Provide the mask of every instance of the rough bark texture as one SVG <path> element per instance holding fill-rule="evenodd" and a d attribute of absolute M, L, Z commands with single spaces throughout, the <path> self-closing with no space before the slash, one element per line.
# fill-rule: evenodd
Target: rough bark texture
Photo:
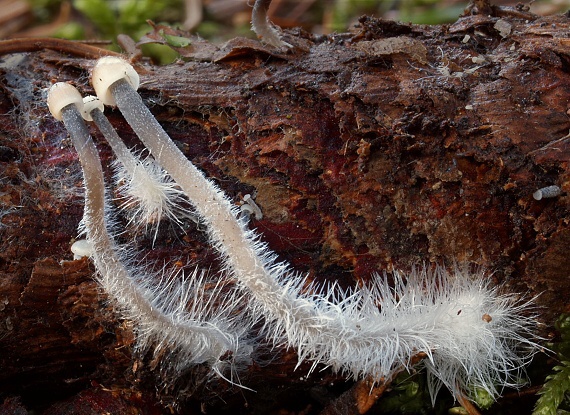
<path fill-rule="evenodd" d="M 344 287 L 369 279 L 373 272 L 396 269 L 408 270 L 416 263 L 472 263 L 494 271 L 492 278 L 508 291 L 536 293 L 545 335 L 560 312 L 569 310 L 570 277 L 569 173 L 570 21 L 567 15 L 534 19 L 474 15 L 447 26 L 414 26 L 363 18 L 354 33 L 324 38 L 298 33 L 287 34 L 287 41 L 297 46 L 292 53 L 277 54 L 253 41 L 238 38 L 219 48 L 199 41 L 180 51 L 189 61 L 162 67 L 140 63 L 143 99 L 185 154 L 239 203 L 250 193 L 263 211 L 263 218 L 251 223 L 280 257 L 319 281 L 337 281 Z M 44 103 L 46 90 L 54 81 L 70 81 L 86 94 L 93 92 L 87 78 L 94 59 L 35 44 L 35 52 L 5 56 L 0 68 L 0 222 L 0 389 L 4 396 L 20 396 L 5 402 L 2 413 L 16 413 L 25 406 L 44 408 L 50 414 L 126 413 L 137 408 L 144 413 L 167 413 L 170 394 L 181 393 L 162 384 L 150 361 L 131 359 L 132 333 L 129 322 L 117 321 L 91 277 L 93 270 L 88 260 L 73 261 L 69 248 L 82 215 L 81 171 L 62 124 L 52 119 Z M 209 388 L 196 386 L 193 399 L 182 401 L 181 412 L 193 414 L 210 405 L 221 412 L 224 400 L 233 413 L 269 413 L 272 408 L 294 408 L 288 403 L 299 389 L 319 388 L 337 379 L 327 372 L 304 379 L 303 368 L 294 373 L 295 356 L 283 353 L 270 368 L 251 368 L 241 381 L 259 392 L 253 395 L 223 383 Z M 207 265 L 217 260 L 199 229 L 188 223 L 183 236 L 178 228 L 162 227 L 154 248 L 142 253 L 153 259 Z M 131 145 L 137 142 L 117 111 L 108 111 L 113 124 Z M 560 197 L 535 201 L 531 194 L 547 185 L 560 185 Z M 303 395 L 297 410 L 315 411 L 320 400 Z M 94 131 L 105 162 L 110 161 L 110 151 Z"/>

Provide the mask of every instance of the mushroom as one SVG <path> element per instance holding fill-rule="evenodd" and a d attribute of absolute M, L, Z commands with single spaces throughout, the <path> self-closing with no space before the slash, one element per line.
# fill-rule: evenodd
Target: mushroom
<path fill-rule="evenodd" d="M 51 87 L 47 98 L 49 110 L 56 119 L 63 121 L 71 137 L 84 173 L 85 196 L 84 225 L 88 240 L 92 246 L 91 258 L 98 272 L 98 280 L 108 295 L 114 299 L 122 316 L 134 322 L 137 328 L 137 348 L 144 352 L 153 344 L 155 356 L 161 356 L 165 349 L 169 350 L 167 365 L 178 374 L 191 364 L 210 363 L 214 372 L 223 378 L 222 369 L 229 363 L 225 357 L 229 353 L 236 359 L 248 359 L 253 347 L 242 339 L 253 322 L 246 317 L 240 321 L 234 313 L 242 296 L 236 291 L 224 294 L 226 307 L 212 310 L 210 306 L 213 297 L 220 296 L 222 287 L 215 287 L 212 293 L 206 294 L 200 287 L 205 277 L 204 273 L 196 270 L 190 278 L 182 278 L 181 282 L 168 275 L 146 275 L 141 269 L 126 265 L 120 253 L 125 256 L 126 247 L 119 247 L 110 235 L 105 214 L 105 187 L 103 171 L 97 150 L 89 134 L 82 115 L 83 99 L 75 87 L 65 83 L 56 83 Z M 164 286 L 154 282 L 165 280 L 174 281 Z M 194 299 L 189 306 L 188 299 Z"/>
<path fill-rule="evenodd" d="M 272 266 L 268 260 L 274 256 L 266 256 L 266 247 L 256 242 L 252 234 L 245 229 L 245 221 L 237 221 L 238 210 L 218 187 L 204 176 L 184 155 L 160 125 L 143 102 L 136 90 L 139 83 L 138 76 L 131 65 L 122 59 L 111 57 L 103 57 L 96 64 L 92 73 L 92 83 L 98 97 L 105 103 L 111 105 L 116 104 L 126 120 L 156 160 L 182 189 L 195 208 L 196 212 L 207 225 L 207 230 L 214 245 L 223 256 L 229 269 L 248 287 L 258 286 L 258 279 L 265 280 L 274 290 L 271 296 L 275 296 L 274 302 L 281 296 L 274 276 L 270 270 Z"/>
<path fill-rule="evenodd" d="M 81 113 L 83 110 L 83 100 L 81 95 L 77 89 L 68 83 L 58 82 L 51 87 L 48 93 L 47 101 L 48 107 L 52 115 L 58 120 L 63 122 L 70 135 L 74 146 L 78 152 L 82 164 L 89 164 L 89 161 L 93 161 L 93 157 L 99 160 L 96 149 L 90 137 L 89 132 L 85 124 Z"/>
<path fill-rule="evenodd" d="M 97 62 L 92 73 L 92 83 L 96 93 L 103 103 L 117 106 L 130 126 L 135 132 L 154 158 L 179 186 L 194 206 L 198 215 L 209 225 L 207 228 L 214 243 L 232 265 L 231 268 L 238 267 L 242 260 L 248 263 L 247 267 L 262 269 L 263 265 L 258 255 L 252 255 L 254 249 L 242 223 L 236 220 L 237 209 L 217 186 L 205 177 L 184 155 L 160 125 L 143 102 L 136 90 L 139 84 L 139 78 L 131 65 L 123 59 L 104 57 Z M 225 246 L 240 247 L 240 252 L 230 252 Z M 250 259 L 244 259 L 244 255 Z"/>
<path fill-rule="evenodd" d="M 86 239 L 79 239 L 74 242 L 71 246 L 71 250 L 74 255 L 74 260 L 80 259 L 84 257 L 90 257 L 93 253 L 93 247 L 91 243 Z"/>

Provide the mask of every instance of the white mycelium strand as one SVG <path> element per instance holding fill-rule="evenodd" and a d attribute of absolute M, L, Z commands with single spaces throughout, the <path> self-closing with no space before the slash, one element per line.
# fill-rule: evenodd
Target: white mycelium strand
<path fill-rule="evenodd" d="M 158 231 L 158 223 L 164 218 L 174 222 L 180 222 L 181 218 L 188 215 L 186 211 L 179 206 L 184 202 L 183 194 L 179 188 L 153 158 L 147 157 L 142 160 L 136 157 L 120 138 L 102 111 L 103 105 L 97 97 L 87 97 L 83 100 L 85 104 L 84 119 L 94 122 L 111 147 L 118 161 L 115 165 L 115 180 L 119 187 L 119 191 L 123 196 L 119 207 L 130 211 L 130 223 L 139 226 L 155 225 L 154 239 Z"/>
<path fill-rule="evenodd" d="M 140 97 L 126 79 L 107 84 L 114 100 L 128 122 L 159 163 L 181 187 L 206 225 L 211 242 L 221 254 L 227 270 L 253 295 L 253 315 L 262 314 L 266 317 L 266 332 L 277 342 L 284 340 L 297 350 L 300 361 L 307 359 L 333 367 L 355 377 L 389 378 L 394 372 L 410 366 L 414 355 L 426 353 L 425 366 L 433 379 L 430 384 L 434 396 L 443 382 L 456 396 L 470 393 L 470 386 L 479 386 L 495 397 L 502 386 L 515 384 L 517 375 L 536 349 L 531 339 L 532 322 L 523 315 L 527 305 L 518 303 L 514 297 L 502 297 L 484 283 L 483 276 L 449 276 L 440 268 L 434 274 L 423 271 L 410 275 L 406 284 L 397 276 L 393 290 L 384 279 L 378 278 L 371 286 L 344 292 L 333 288 L 320 288 L 306 284 L 305 279 L 289 269 L 288 265 L 277 261 L 275 255 L 236 217 L 238 213 L 228 198 L 183 155 L 144 105 Z M 93 77 L 102 76 L 95 66 Z"/>
<path fill-rule="evenodd" d="M 223 377 L 223 368 L 232 362 L 247 362 L 252 349 L 247 343 L 247 334 L 253 322 L 238 309 L 243 306 L 242 295 L 234 290 L 222 290 L 221 284 L 207 293 L 202 287 L 205 278 L 204 274 L 197 271 L 190 277 L 176 278 L 163 272 L 161 284 L 155 282 L 160 276 L 149 274 L 142 269 L 127 265 L 119 253 L 126 250 L 116 244 L 107 229 L 104 177 L 97 150 L 82 119 L 79 102 L 67 104 L 61 110 L 49 108 L 55 116 L 60 114 L 76 148 L 84 174 L 85 196 L 84 225 L 92 250 L 91 257 L 98 271 L 98 281 L 113 300 L 124 317 L 135 323 L 137 335 L 137 346 L 143 352 L 152 346 L 156 357 L 164 356 L 161 360 L 177 374 L 194 364 L 209 363 L 214 372 Z M 218 308 L 211 305 L 223 298 L 225 307 Z M 53 90 L 59 92 L 60 84 Z M 229 355 L 231 359 L 222 358 Z"/>

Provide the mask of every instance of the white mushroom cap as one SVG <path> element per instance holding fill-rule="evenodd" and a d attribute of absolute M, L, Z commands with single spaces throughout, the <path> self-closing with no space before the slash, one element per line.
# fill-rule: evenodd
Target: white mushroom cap
<path fill-rule="evenodd" d="M 84 106 L 82 113 L 83 118 L 87 121 L 93 121 L 91 114 L 92 110 L 98 109 L 102 112 L 104 112 L 104 104 L 100 99 L 92 95 L 90 95 L 83 98 L 83 102 Z"/>
<path fill-rule="evenodd" d="M 88 257 L 92 255 L 94 251 L 93 244 L 89 241 L 85 239 L 81 239 L 74 242 L 71 247 L 71 250 L 74 255 L 74 260 L 79 259 L 83 257 Z"/>
<path fill-rule="evenodd" d="M 81 95 L 75 87 L 65 82 L 57 82 L 49 90 L 47 100 L 49 110 L 55 119 L 62 121 L 63 120 L 62 109 L 71 104 L 75 104 L 80 112 L 83 110 L 83 100 Z"/>
<path fill-rule="evenodd" d="M 99 99 L 106 105 L 116 106 L 116 102 L 109 89 L 111 85 L 121 79 L 125 79 L 136 91 L 139 87 L 140 81 L 139 75 L 129 63 L 120 58 L 112 56 L 107 56 L 98 60 L 92 72 L 92 84 Z"/>

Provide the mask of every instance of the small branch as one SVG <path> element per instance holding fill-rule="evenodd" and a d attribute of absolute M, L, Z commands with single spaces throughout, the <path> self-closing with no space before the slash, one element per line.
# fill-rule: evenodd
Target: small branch
<path fill-rule="evenodd" d="M 47 49 L 62 53 L 66 53 L 88 59 L 97 59 L 103 56 L 123 56 L 116 52 L 74 41 L 52 38 L 20 38 L 0 41 L 0 55 L 15 53 L 40 51 Z"/>
<path fill-rule="evenodd" d="M 475 406 L 467 399 L 462 395 L 458 394 L 456 397 L 461 406 L 466 410 L 469 415 L 481 415 L 481 414 Z"/>
<path fill-rule="evenodd" d="M 489 0 L 472 0 L 465 10 L 462 16 L 466 16 L 472 14 L 486 15 L 496 17 L 510 17 L 524 19 L 532 21 L 538 18 L 539 16 L 529 11 L 527 7 L 517 5 L 516 7 L 502 6 L 493 5 Z"/>

